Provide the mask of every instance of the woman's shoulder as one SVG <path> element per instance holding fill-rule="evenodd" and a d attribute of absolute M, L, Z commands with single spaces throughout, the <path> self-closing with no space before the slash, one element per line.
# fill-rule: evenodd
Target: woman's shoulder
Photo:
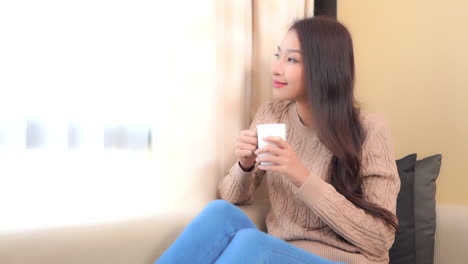
<path fill-rule="evenodd" d="M 364 111 L 361 115 L 363 122 L 362 124 L 367 130 L 361 151 L 362 151 L 362 169 L 361 174 L 364 176 L 368 175 L 373 176 L 381 175 L 379 176 L 389 177 L 394 179 L 393 183 L 397 183 L 399 179 L 395 161 L 395 156 L 394 145 L 389 124 L 384 115 L 377 113 L 369 113 Z"/>
<path fill-rule="evenodd" d="M 391 141 L 391 131 L 390 126 L 388 121 L 383 114 L 379 113 L 371 113 L 360 109 L 360 116 L 361 124 L 366 135 L 366 139 L 365 140 L 368 144 L 365 145 L 373 144 L 377 141 L 378 142 L 384 142 Z"/>
<path fill-rule="evenodd" d="M 360 118 L 361 124 L 365 131 L 369 132 L 373 131 L 377 131 L 383 129 L 389 128 L 389 124 L 387 120 L 383 114 L 379 113 L 372 113 L 361 109 L 359 114 Z"/>

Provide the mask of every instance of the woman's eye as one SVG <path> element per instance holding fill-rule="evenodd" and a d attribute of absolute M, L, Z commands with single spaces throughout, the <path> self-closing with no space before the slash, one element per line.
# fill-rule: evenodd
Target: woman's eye
<path fill-rule="evenodd" d="M 276 53 L 273 55 L 277 58 L 279 58 L 279 54 L 277 53 Z"/>
<path fill-rule="evenodd" d="M 294 62 L 298 62 L 298 61 L 292 58 L 288 58 L 288 61 L 296 63 Z"/>

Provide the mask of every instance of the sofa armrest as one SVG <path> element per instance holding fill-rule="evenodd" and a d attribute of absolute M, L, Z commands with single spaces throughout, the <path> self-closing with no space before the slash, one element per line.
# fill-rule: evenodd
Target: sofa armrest
<path fill-rule="evenodd" d="M 124 220 L 118 222 L 104 223 L 86 226 L 75 226 L 27 231 L 15 233 L 0 233 L 0 264 L 17 264 L 36 263 L 59 264 L 65 263 L 70 264 L 149 264 L 154 262 L 173 242 L 197 213 L 189 210 L 184 210 L 162 215 L 156 215 L 145 218 Z"/>
<path fill-rule="evenodd" d="M 468 263 L 468 206 L 459 205 L 437 204 L 436 215 L 436 225 L 435 242 L 434 263 L 436 264 L 455 263 Z"/>

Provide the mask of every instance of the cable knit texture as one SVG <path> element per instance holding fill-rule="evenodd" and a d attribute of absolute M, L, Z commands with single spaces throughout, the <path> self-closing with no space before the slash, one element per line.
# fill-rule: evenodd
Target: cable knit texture
<path fill-rule="evenodd" d="M 257 124 L 274 123 L 285 123 L 287 127 L 287 141 L 295 151 L 302 164 L 310 170 L 311 174 L 301 186 L 297 187 L 285 176 L 278 173 L 261 171 L 256 164 L 252 172 L 244 172 L 236 162 L 229 172 L 218 184 L 221 198 L 235 204 L 252 204 L 254 197 L 254 192 L 264 178 L 266 179 L 271 208 L 266 219 L 267 232 L 271 235 L 284 240 L 307 251 L 331 260 L 349 263 L 389 263 L 388 252 L 394 241 L 395 231 L 382 220 L 371 215 L 353 204 L 337 191 L 329 182 L 328 167 L 332 157 L 331 152 L 321 143 L 314 130 L 304 125 L 298 117 L 295 101 L 274 100 L 261 104 L 249 129 L 255 130 Z M 362 166 L 360 174 L 363 180 L 362 188 L 364 199 L 380 206 L 395 214 L 397 196 L 400 188 L 400 184 L 389 126 L 382 116 L 361 111 L 360 119 L 367 134 L 362 150 Z"/>

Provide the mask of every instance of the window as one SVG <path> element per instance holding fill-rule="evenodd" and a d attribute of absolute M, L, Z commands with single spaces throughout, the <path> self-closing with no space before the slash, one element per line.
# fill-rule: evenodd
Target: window
<path fill-rule="evenodd" d="M 150 214 L 167 206 L 157 200 L 180 199 L 191 183 L 184 173 L 194 169 L 213 157 L 216 142 L 211 142 L 215 128 L 215 46 L 214 1 L 107 1 L 103 0 L 81 1 L 30 1 L 5 1 L 0 3 L 0 154 L 2 162 L 0 169 L 0 207 L 6 210 L 0 221 L 0 229 L 5 231 L 49 226 L 97 222 Z M 175 164 L 186 164 L 185 168 L 180 168 L 174 169 Z M 203 149 L 206 155 L 193 154 Z"/>

